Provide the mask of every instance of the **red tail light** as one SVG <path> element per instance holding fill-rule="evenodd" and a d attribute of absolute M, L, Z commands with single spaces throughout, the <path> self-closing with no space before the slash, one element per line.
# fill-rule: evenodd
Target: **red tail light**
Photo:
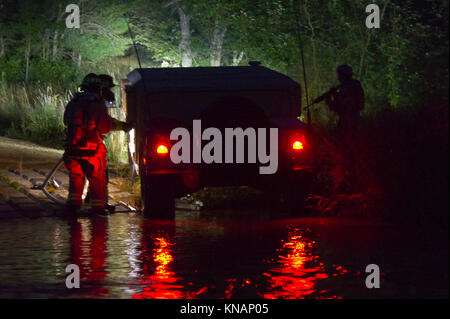
<path fill-rule="evenodd" d="M 160 143 L 158 143 L 156 149 L 156 153 L 162 156 L 167 155 L 168 153 L 168 148 L 166 144 Z"/>
<path fill-rule="evenodd" d="M 289 147 L 292 152 L 297 153 L 303 151 L 307 145 L 306 144 L 305 136 L 297 132 L 293 134 L 292 134 L 289 139 L 290 143 Z"/>
<path fill-rule="evenodd" d="M 295 139 L 292 143 L 292 149 L 296 151 L 299 151 L 303 149 L 304 147 L 303 142 L 297 139 Z"/>

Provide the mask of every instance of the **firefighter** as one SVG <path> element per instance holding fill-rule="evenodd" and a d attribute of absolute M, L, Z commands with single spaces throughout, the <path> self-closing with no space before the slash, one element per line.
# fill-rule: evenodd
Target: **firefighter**
<path fill-rule="evenodd" d="M 105 95 L 110 97 L 109 88 L 114 83 L 105 84 L 105 80 L 93 73 L 89 73 L 83 80 L 80 86 L 81 92 L 76 94 L 68 104 L 64 114 L 64 122 L 67 128 L 67 137 L 64 156 L 64 162 L 70 173 L 69 194 L 66 205 L 66 212 L 73 214 L 79 210 L 82 204 L 82 195 L 84 187 L 84 178 L 89 179 L 92 213 L 105 214 L 107 201 L 106 164 L 107 149 L 103 142 L 103 135 L 108 133 L 112 130 L 121 130 L 128 131 L 131 127 L 127 123 L 111 118 L 108 114 L 105 102 Z"/>
<path fill-rule="evenodd" d="M 327 95 L 326 102 L 330 109 L 336 113 L 339 117 L 338 128 L 338 132 L 339 132 L 345 135 L 351 134 L 358 128 L 360 120 L 360 113 L 364 108 L 364 92 L 360 82 L 353 78 L 353 72 L 351 67 L 347 65 L 342 65 L 337 68 L 337 74 L 340 84 L 336 90 L 333 90 L 333 94 Z"/>
<path fill-rule="evenodd" d="M 108 108 L 115 105 L 115 96 L 111 89 L 116 86 L 113 82 L 113 78 L 106 74 L 99 74 L 98 77 L 100 79 L 101 91 L 101 95 Z M 122 122 L 116 119 L 111 117 L 112 131 L 123 130 L 127 132 L 132 128 L 128 123 Z M 108 204 L 108 190 L 107 186 L 109 181 L 108 165 L 106 163 L 105 171 L 105 175 L 106 191 L 105 195 L 106 199 L 106 207 L 109 212 L 115 212 L 115 206 Z M 90 203 L 91 197 L 91 190 L 90 187 L 85 199 L 85 203 Z"/>

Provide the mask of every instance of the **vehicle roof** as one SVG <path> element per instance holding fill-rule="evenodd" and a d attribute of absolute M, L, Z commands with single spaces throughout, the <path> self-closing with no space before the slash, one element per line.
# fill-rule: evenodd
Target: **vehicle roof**
<path fill-rule="evenodd" d="M 226 66 L 222 67 L 159 68 L 150 68 L 136 69 L 129 73 L 127 77 L 130 82 L 132 90 L 141 90 L 145 87 L 146 90 L 197 89 L 279 89 L 300 89 L 299 84 L 287 76 L 283 74 L 262 66 Z M 145 86 L 141 84 L 145 78 Z"/>

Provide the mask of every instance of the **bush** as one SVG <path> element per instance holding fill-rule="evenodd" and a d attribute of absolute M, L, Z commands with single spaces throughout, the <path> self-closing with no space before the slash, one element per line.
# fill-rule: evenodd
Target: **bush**
<path fill-rule="evenodd" d="M 448 193 L 448 101 L 441 102 L 414 108 L 393 110 L 386 108 L 369 117 L 363 118 L 362 125 L 351 144 L 346 145 L 332 134 L 319 130 L 317 134 L 322 145 L 320 155 L 322 165 L 315 192 L 309 198 L 310 207 L 329 214 L 388 218 L 394 220 L 432 220 L 447 223 Z"/>
<path fill-rule="evenodd" d="M 75 68 L 64 61 L 52 61 L 40 59 L 37 59 L 32 61 L 30 68 L 30 82 L 43 85 L 56 85 L 66 84 L 71 87 L 75 83 L 81 83 L 82 76 L 77 68 Z"/>
<path fill-rule="evenodd" d="M 13 83 L 23 81 L 24 77 L 23 67 L 23 59 L 16 56 L 10 57 L 12 58 L 7 58 L 4 56 L 0 58 L 0 85 L 4 85 L 7 83 Z"/>
<path fill-rule="evenodd" d="M 41 145 L 50 146 L 57 148 L 62 148 L 65 141 L 65 128 L 63 124 L 62 113 L 57 109 L 50 105 L 44 105 L 44 106 L 33 109 L 24 115 L 20 120 L 19 125 L 14 125 L 6 130 L 5 135 L 9 137 L 27 140 L 34 142 Z"/>
<path fill-rule="evenodd" d="M 74 83 L 80 83 L 82 77 L 81 70 L 63 60 L 52 61 L 42 59 L 37 57 L 30 60 L 29 71 L 28 84 L 41 85 L 42 87 L 49 86 L 58 86 L 65 85 L 68 87 L 72 87 Z M 16 84 L 25 82 L 25 60 L 20 56 L 14 56 L 7 58 L 4 56 L 0 58 L 0 85 Z"/>
<path fill-rule="evenodd" d="M 0 112 L 2 120 L 0 122 L 0 133 L 8 137 L 28 140 L 42 145 L 60 148 L 64 145 L 64 129 L 63 118 L 64 106 L 67 102 L 70 95 L 70 91 L 65 93 L 57 93 L 50 87 L 14 85 L 2 85 L 0 88 Z"/>
<path fill-rule="evenodd" d="M 60 89 L 56 87 L 37 85 L 23 86 L 25 85 L 9 85 L 5 84 L 0 86 L 0 134 L 12 138 L 21 139 L 31 141 L 41 145 L 59 148 L 63 148 L 65 141 L 65 127 L 63 121 L 63 116 L 65 107 L 72 95 L 72 91 Z M 126 135 L 121 132 L 112 132 L 105 140 L 108 150 L 108 159 L 113 162 L 128 162 L 127 143 Z M 117 118 L 124 118 L 119 109 L 115 109 L 111 115 Z"/>

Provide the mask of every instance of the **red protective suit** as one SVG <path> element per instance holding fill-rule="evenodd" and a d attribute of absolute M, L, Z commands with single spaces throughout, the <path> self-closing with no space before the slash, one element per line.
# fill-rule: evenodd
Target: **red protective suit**
<path fill-rule="evenodd" d="M 95 210 L 101 210 L 105 209 L 107 201 L 107 192 L 106 159 L 107 151 L 103 141 L 103 134 L 110 132 L 113 128 L 114 119 L 109 116 L 103 99 L 94 93 L 83 92 L 76 95 L 67 105 L 64 115 L 64 121 L 67 127 L 67 137 L 66 150 L 64 154 L 64 161 L 66 166 L 70 173 L 69 197 L 68 195 L 67 205 L 73 208 L 79 208 L 82 204 L 82 196 L 84 185 L 84 178 L 87 177 L 90 185 L 90 192 L 92 208 Z"/>

